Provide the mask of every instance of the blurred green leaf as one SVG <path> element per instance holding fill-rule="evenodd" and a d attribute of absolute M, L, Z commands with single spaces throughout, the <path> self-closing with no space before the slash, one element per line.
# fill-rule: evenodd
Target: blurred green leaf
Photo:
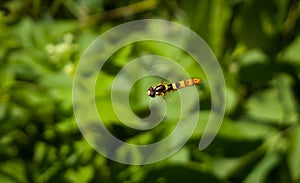
<path fill-rule="evenodd" d="M 222 53 L 225 45 L 224 42 L 224 38 L 228 24 L 230 20 L 231 14 L 230 1 L 215 0 L 209 1 L 211 0 L 207 0 L 203 1 L 192 1 L 189 3 L 180 3 L 180 4 L 187 14 L 189 18 L 190 26 L 191 24 L 191 29 L 198 33 L 208 44 L 214 52 L 214 54 L 219 58 Z M 194 11 L 195 6 L 199 11 Z"/>
<path fill-rule="evenodd" d="M 273 153 L 264 157 L 254 168 L 244 181 L 246 183 L 250 183 L 265 182 L 271 170 L 279 163 L 281 158 L 280 157 L 278 154 L 274 153 Z"/>
<path fill-rule="evenodd" d="M 47 153 L 48 149 L 47 144 L 46 144 L 42 142 L 37 142 L 35 146 L 35 151 L 34 158 L 33 158 L 36 163 L 42 163 L 46 160 L 47 156 Z"/>
<path fill-rule="evenodd" d="M 279 131 L 275 128 L 267 124 L 259 123 L 259 122 L 255 120 L 241 119 L 237 121 L 232 122 L 234 121 L 227 120 L 225 119 L 223 123 L 219 133 L 231 139 L 255 140 L 264 139 L 271 135 L 272 134 L 277 132 Z M 233 134 L 232 131 L 236 131 Z"/>
<path fill-rule="evenodd" d="M 226 33 L 226 30 L 230 20 L 231 14 L 230 2 L 228 1 L 216 0 L 212 0 L 211 8 L 209 16 L 210 18 L 208 29 L 211 35 L 208 41 L 208 43 L 214 52 L 215 55 L 219 58 L 221 55 L 225 46 L 224 42 L 224 38 Z"/>
<path fill-rule="evenodd" d="M 210 113 L 210 111 L 206 110 L 200 110 L 199 118 L 197 124 L 197 125 L 192 136 L 192 139 L 197 139 L 198 141 L 201 137 L 204 131 L 208 121 Z"/>
<path fill-rule="evenodd" d="M 7 104 L 3 102 L 0 101 L 0 120 L 3 120 L 5 117 L 7 110 Z"/>
<path fill-rule="evenodd" d="M 288 77 L 283 75 L 277 77 L 274 81 L 276 87 L 274 87 L 257 94 L 249 99 L 246 106 L 248 113 L 251 117 L 272 122 L 274 123 L 292 124 L 296 122 L 298 118 L 294 97 L 291 91 L 291 84 Z"/>
<path fill-rule="evenodd" d="M 284 112 L 284 119 L 285 123 L 296 123 L 299 119 L 299 110 L 297 109 L 297 105 L 295 96 L 293 90 L 293 81 L 291 77 L 287 75 L 283 74 L 285 75 L 282 75 L 275 77 L 275 84 L 277 88 L 279 97 L 279 101 Z"/>
<path fill-rule="evenodd" d="M 31 110 L 32 114 L 40 119 L 42 119 L 49 122 L 51 121 L 51 117 L 50 117 L 53 113 L 54 112 L 54 108 L 53 101 L 46 95 L 44 95 L 44 90 L 33 85 L 24 83 L 15 86 L 11 95 L 12 95 L 13 101 L 22 106 L 23 106 L 28 109 Z"/>
<path fill-rule="evenodd" d="M 300 151 L 300 128 L 298 127 L 296 127 L 291 129 L 292 130 L 290 134 L 290 144 L 288 150 L 287 157 L 287 161 L 290 173 L 293 181 L 296 182 L 300 180 L 300 173 L 299 169 L 300 165 L 300 155 L 299 157 Z"/>
<path fill-rule="evenodd" d="M 114 112 L 111 100 L 109 99 L 111 98 L 110 95 L 112 83 L 114 78 L 111 76 L 102 72 L 102 73 L 99 74 L 97 84 L 96 82 L 95 91 L 96 103 L 99 115 L 100 114 L 101 119 L 104 124 L 108 124 L 114 122 L 118 122 L 118 119 L 114 113 Z M 101 107 L 101 106 L 105 106 L 106 107 Z"/>
<path fill-rule="evenodd" d="M 74 170 L 70 169 L 67 171 L 65 176 L 67 180 L 71 182 L 78 183 L 90 182 L 93 176 L 93 167 L 91 166 L 84 166 L 86 167 L 82 167 L 77 170 Z"/>
<path fill-rule="evenodd" d="M 24 45 L 22 46 L 28 48 L 33 48 L 33 47 L 41 49 L 44 49 L 45 45 L 50 42 L 55 41 L 57 41 L 62 38 L 63 35 L 68 32 L 72 31 L 76 29 L 77 23 L 76 21 L 57 21 L 54 23 L 50 21 L 47 22 L 47 21 L 36 23 L 29 17 L 24 17 L 20 23 L 16 26 L 15 31 L 14 33 L 20 38 L 20 42 Z M 50 30 L 56 30 L 54 31 L 48 31 Z"/>
<path fill-rule="evenodd" d="M 268 58 L 262 51 L 263 50 L 256 49 L 252 49 L 248 51 L 242 55 L 241 54 L 241 58 L 239 59 L 241 63 L 241 65 L 246 66 L 246 65 L 257 64 L 262 64 L 267 62 Z"/>
<path fill-rule="evenodd" d="M 26 173 L 26 166 L 25 166 L 23 161 L 21 160 L 16 160 L 18 159 L 4 162 L 1 163 L 0 174 L 0 180 L 1 182 L 10 183 L 18 182 L 23 183 L 27 182 Z"/>
<path fill-rule="evenodd" d="M 260 158 L 263 153 L 262 147 L 257 149 L 249 152 L 243 155 L 243 156 L 231 158 L 222 157 L 216 158 L 212 158 L 211 162 L 211 168 L 214 173 L 219 177 L 228 179 L 228 178 L 237 176 L 238 175 L 244 174 L 244 172 L 248 170 L 250 166 L 251 166 Z"/>
<path fill-rule="evenodd" d="M 7 93 L 7 88 L 9 88 L 13 85 L 14 79 L 14 75 L 13 68 L 10 66 L 2 66 L 0 70 L 0 76 L 2 79 L 2 81 L 0 85 L 0 89 L 5 92 L 5 89 Z M 2 93 L 2 96 L 4 96 L 4 93 Z"/>
<path fill-rule="evenodd" d="M 58 72 L 54 73 L 44 74 L 42 78 L 40 78 L 40 82 L 43 86 L 47 87 L 48 91 L 50 96 L 57 101 L 61 103 L 62 108 L 66 110 L 70 109 L 72 106 L 72 100 L 71 96 L 72 88 L 72 79 L 67 73 L 63 72 Z"/>
<path fill-rule="evenodd" d="M 226 93 L 227 97 L 226 98 L 226 112 L 232 112 L 236 107 L 238 103 L 238 93 L 232 88 L 227 87 L 226 90 L 227 88 Z"/>
<path fill-rule="evenodd" d="M 300 36 L 297 36 L 294 41 L 289 45 L 279 54 L 279 58 L 280 60 L 284 60 L 285 62 L 289 62 L 297 65 L 298 67 L 300 64 L 300 57 L 298 53 L 298 50 L 300 50 Z"/>
<path fill-rule="evenodd" d="M 278 94 L 275 88 L 262 92 L 249 99 L 246 105 L 248 113 L 251 116 L 258 119 L 270 121 L 277 123 L 283 121 L 283 117 L 284 115 L 282 109 L 278 100 Z"/>
<path fill-rule="evenodd" d="M 190 157 L 189 150 L 185 147 L 184 147 L 181 149 L 175 154 L 168 159 L 169 162 L 176 164 L 185 164 L 189 162 L 190 161 Z"/>

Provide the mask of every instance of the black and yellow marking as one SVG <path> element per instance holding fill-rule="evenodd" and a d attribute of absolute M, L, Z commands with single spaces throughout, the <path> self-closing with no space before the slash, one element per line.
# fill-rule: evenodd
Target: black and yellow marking
<path fill-rule="evenodd" d="M 151 97 L 159 96 L 163 96 L 167 94 L 169 92 L 175 91 L 178 89 L 185 88 L 183 87 L 191 86 L 199 84 L 203 83 L 201 82 L 203 81 L 199 78 L 192 78 L 190 79 L 189 79 L 173 83 L 169 84 L 164 84 L 163 80 L 160 84 L 159 84 L 153 87 L 150 87 L 148 90 L 147 95 Z"/>

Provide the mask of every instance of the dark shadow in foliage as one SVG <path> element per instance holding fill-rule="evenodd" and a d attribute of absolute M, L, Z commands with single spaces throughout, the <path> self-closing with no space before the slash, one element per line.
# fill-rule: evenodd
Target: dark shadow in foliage
<path fill-rule="evenodd" d="M 274 13 L 277 14 L 280 12 L 279 7 L 275 1 L 267 0 L 268 1 L 252 0 L 250 1 L 243 1 L 235 10 L 235 20 L 233 26 L 234 27 L 233 32 L 238 42 L 242 42 L 250 48 L 258 47 L 262 49 L 267 55 L 271 56 L 275 55 L 287 45 L 290 43 L 292 37 L 287 37 L 281 34 L 279 29 L 280 25 L 285 17 L 278 17 L 274 16 Z M 278 30 L 275 30 L 271 33 L 265 30 L 264 25 L 268 23 L 271 24 L 273 29 L 278 29 Z M 264 21 L 268 19 L 267 23 Z"/>
<path fill-rule="evenodd" d="M 129 140 L 128 139 L 140 134 L 143 134 L 144 132 L 145 131 L 138 130 L 128 127 L 121 125 L 116 124 L 112 124 L 110 127 L 110 131 L 112 134 L 114 136 L 120 140 L 123 141 Z"/>
<path fill-rule="evenodd" d="M 183 182 L 192 183 L 197 183 L 201 182 L 210 183 L 220 183 L 221 181 L 216 178 L 208 173 L 203 172 L 194 168 L 189 167 L 191 166 L 177 165 L 169 166 L 171 165 L 151 170 L 148 174 L 145 179 L 146 180 L 145 182 L 153 183 L 154 182 L 175 183 Z"/>
<path fill-rule="evenodd" d="M 114 64 L 115 63 L 111 60 L 107 60 L 104 65 L 103 64 L 102 70 L 108 74 L 113 75 L 117 75 L 117 74 L 121 69 L 121 67 Z"/>
<path fill-rule="evenodd" d="M 244 155 L 258 148 L 263 142 L 260 140 L 256 140 L 236 139 L 232 139 L 224 137 L 217 136 L 211 144 L 204 150 L 202 151 L 204 152 L 211 155 L 211 156 L 215 156 L 234 157 L 239 157 Z M 199 142 L 195 141 L 194 141 L 193 142 L 193 143 L 196 147 Z"/>

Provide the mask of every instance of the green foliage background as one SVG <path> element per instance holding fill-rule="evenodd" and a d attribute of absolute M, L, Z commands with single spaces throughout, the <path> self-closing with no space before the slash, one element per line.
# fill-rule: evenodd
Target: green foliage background
<path fill-rule="evenodd" d="M 19 182 L 129 182 L 244 182 L 248 183 L 277 182 L 300 182 L 300 127 L 299 123 L 300 89 L 300 15 L 299 2 L 295 0 L 210 0 L 170 1 L 148 0 L 143 1 L 131 0 L 120 1 L 96 0 L 87 1 L 59 0 L 46 1 L 38 0 L 3 0 L 0 4 L 0 165 L 0 183 Z M 198 145 L 210 108 L 210 94 L 207 87 L 200 88 L 201 114 L 197 129 L 188 143 L 172 157 L 155 164 L 140 166 L 123 165 L 106 159 L 89 146 L 80 133 L 74 119 L 71 96 L 73 72 L 85 48 L 102 32 L 122 23 L 143 18 L 158 18 L 178 22 L 189 27 L 200 35 L 213 50 L 223 69 L 227 87 L 227 102 L 226 115 L 219 133 L 211 145 L 203 151 L 198 151 Z M 130 46 L 114 55 L 114 61 L 105 68 L 105 74 L 102 81 L 109 85 L 117 71 L 135 55 L 151 53 L 183 59 L 176 49 L 169 48 L 161 49 L 161 45 L 144 43 L 138 46 Z M 137 143 L 146 143 L 161 137 L 161 129 L 148 132 L 144 134 L 125 127 L 107 110 L 105 115 L 111 132 L 128 142 Z M 137 83 L 136 90 L 132 91 L 132 100 L 133 110 L 140 115 L 147 115 L 147 110 L 140 107 L 140 102 L 147 103 L 144 99 L 134 99 L 135 93 L 145 92 L 145 84 Z M 169 132 L 174 120 L 170 119 L 170 123 L 164 127 L 164 133 Z M 104 101 L 103 105 L 110 105 L 108 101 Z M 192 72 L 199 72 L 192 69 L 186 66 Z M 100 95 L 98 99 L 106 99 Z M 104 87 L 103 92 L 108 92 Z"/>

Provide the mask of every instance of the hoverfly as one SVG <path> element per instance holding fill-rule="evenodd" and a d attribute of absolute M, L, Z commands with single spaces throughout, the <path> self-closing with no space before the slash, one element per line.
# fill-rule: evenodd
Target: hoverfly
<path fill-rule="evenodd" d="M 201 82 L 203 81 L 199 78 L 192 78 L 190 79 L 189 79 L 173 83 L 169 84 L 164 84 L 163 80 L 160 84 L 159 84 L 155 86 L 149 88 L 147 92 L 147 95 L 151 97 L 159 96 L 163 96 L 167 95 L 168 92 L 176 91 L 178 89 L 185 88 L 183 87 L 191 86 L 199 84 L 203 83 Z"/>

